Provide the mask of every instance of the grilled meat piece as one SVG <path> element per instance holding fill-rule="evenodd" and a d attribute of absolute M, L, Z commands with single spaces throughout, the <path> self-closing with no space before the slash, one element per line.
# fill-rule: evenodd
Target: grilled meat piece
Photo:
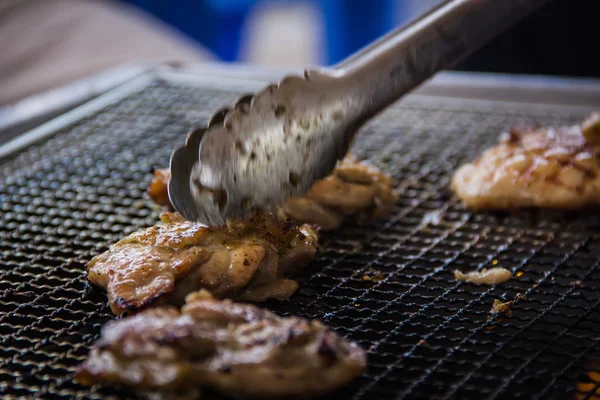
<path fill-rule="evenodd" d="M 386 216 L 391 212 L 397 200 L 397 195 L 394 191 L 392 179 L 374 168 L 348 157 L 338 165 L 330 176 L 314 183 L 311 189 L 302 197 L 294 197 L 287 200 L 282 207 L 281 214 L 300 222 L 316 225 L 325 230 L 330 230 L 339 227 L 344 218 L 351 216 L 357 218 L 359 222 Z M 169 205 L 168 201 L 167 188 L 170 177 L 168 170 L 156 170 L 148 191 L 151 198 L 159 205 Z"/>
<path fill-rule="evenodd" d="M 153 174 L 153 178 L 148 188 L 148 193 L 155 203 L 161 206 L 171 206 L 170 201 L 168 194 L 168 183 L 170 179 L 170 169 L 154 169 Z"/>
<path fill-rule="evenodd" d="M 331 175 L 314 183 L 310 190 L 302 197 L 294 197 L 287 200 L 282 207 L 283 214 L 298 221 L 314 224 L 328 230 L 337 228 L 346 217 L 356 218 L 360 222 L 383 217 L 391 213 L 399 196 L 394 192 L 392 179 L 374 168 L 350 158 L 346 158 L 336 167 Z"/>
<path fill-rule="evenodd" d="M 459 168 L 452 179 L 451 187 L 467 207 L 475 209 L 497 209 L 531 207 L 562 208 L 570 209 L 600 205 L 600 162 L 597 154 L 600 143 L 600 117 L 593 115 L 580 126 L 554 128 L 514 129 L 508 134 L 503 135 L 499 144 L 487 150 L 476 160 Z"/>
<path fill-rule="evenodd" d="M 456 280 L 472 283 L 479 285 L 494 285 L 504 283 L 512 278 L 512 272 L 504 268 L 499 267 L 495 267 L 490 269 L 483 269 L 480 271 L 473 271 L 466 273 L 456 270 L 454 272 L 454 276 Z"/>
<path fill-rule="evenodd" d="M 150 309 L 131 317 L 109 323 L 103 328 L 101 338 L 93 348 L 86 361 L 78 369 L 75 380 L 87 386 L 102 382 L 132 386 L 140 389 L 169 390 L 195 389 L 201 386 L 208 386 L 226 394 L 238 397 L 269 398 L 273 397 L 318 395 L 342 386 L 359 376 L 365 368 L 366 355 L 360 347 L 340 337 L 318 321 L 310 321 L 296 317 L 281 318 L 270 312 L 251 305 L 215 300 L 206 290 L 189 294 L 181 311 L 171 307 Z"/>
<path fill-rule="evenodd" d="M 590 141 L 594 143 L 598 142 L 600 138 L 600 112 L 593 113 L 587 118 L 582 122 L 581 127 L 582 134 Z"/>
<path fill-rule="evenodd" d="M 167 207 L 171 210 L 173 210 L 170 200 L 168 196 L 168 186 L 170 179 L 170 169 L 155 169 L 153 172 L 153 177 L 150 183 L 147 191 L 150 198 L 158 205 Z"/>
<path fill-rule="evenodd" d="M 110 247 L 108 251 L 93 258 L 87 265 L 88 279 L 93 283 L 106 289 L 112 311 L 116 314 L 136 311 L 158 302 L 181 304 L 188 293 L 201 289 L 208 289 L 217 297 L 243 298 L 248 300 L 273 298 L 283 300 L 292 295 L 297 288 L 297 282 L 286 279 L 305 266 L 314 258 L 318 244 L 316 232 L 306 224 L 299 227 L 291 220 L 281 222 L 268 215 L 257 215 L 245 222 L 233 223 L 226 227 L 206 227 L 198 223 L 186 221 L 177 213 L 162 213 L 161 218 L 163 223 L 131 234 Z"/>

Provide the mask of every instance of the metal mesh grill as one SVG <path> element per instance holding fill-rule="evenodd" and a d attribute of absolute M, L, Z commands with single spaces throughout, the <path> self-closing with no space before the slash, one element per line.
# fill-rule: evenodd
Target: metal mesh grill
<path fill-rule="evenodd" d="M 588 371 L 599 371 L 600 301 L 600 218 L 593 214 L 530 212 L 512 214 L 468 213 L 446 188 L 454 168 L 497 140 L 497 133 L 520 122 L 576 123 L 583 115 L 563 115 L 543 110 L 481 102 L 468 108 L 448 101 L 435 103 L 411 101 L 394 107 L 364 128 L 354 150 L 397 178 L 401 195 L 392 217 L 360 227 L 350 223 L 324 236 L 319 258 L 298 277 L 302 287 L 289 303 L 266 305 L 278 313 L 318 318 L 369 351 L 369 368 L 362 378 L 332 396 L 340 399 L 413 398 L 593 398 L 600 376 Z M 124 235 L 157 221 L 157 213 L 144 193 L 152 166 L 166 166 L 173 144 L 181 141 L 189 127 L 203 124 L 211 111 L 236 99 L 236 94 L 162 82 L 158 82 L 63 129 L 55 136 L 2 163 L 0 196 L 0 389 L 3 398 L 125 398 L 133 394 L 106 387 L 84 388 L 72 382 L 74 367 L 83 360 L 104 323 L 112 318 L 104 292 L 85 283 L 84 263 Z M 453 269 L 471 270 L 495 265 L 515 270 L 515 279 L 493 288 L 454 282 Z M 516 299 L 509 318 L 489 318 L 493 299 Z M 373 274 L 382 279 L 364 279 Z"/>

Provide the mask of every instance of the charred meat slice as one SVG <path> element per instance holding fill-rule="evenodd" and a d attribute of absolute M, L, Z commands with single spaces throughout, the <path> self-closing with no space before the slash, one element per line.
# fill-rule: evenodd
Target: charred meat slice
<path fill-rule="evenodd" d="M 167 169 L 154 169 L 153 174 L 153 178 L 148 188 L 148 194 L 153 200 L 157 204 L 161 206 L 170 206 L 170 200 L 168 194 L 168 183 L 170 179 L 170 171 Z"/>
<path fill-rule="evenodd" d="M 147 192 L 150 198 L 158 205 L 167 207 L 172 210 L 173 208 L 170 202 L 168 195 L 168 186 L 170 179 L 170 169 L 154 169 L 152 179 L 148 187 Z"/>
<path fill-rule="evenodd" d="M 137 311 L 158 302 L 181 304 L 188 293 L 201 289 L 207 289 L 217 297 L 242 297 L 248 299 L 262 299 L 275 298 L 283 301 L 296 290 L 295 282 L 286 279 L 305 266 L 314 258 L 318 244 L 316 232 L 308 226 L 298 226 L 292 221 L 279 221 L 273 217 L 265 215 L 256 215 L 247 221 L 218 228 L 209 228 L 197 223 L 183 220 L 179 214 L 163 212 L 161 224 L 133 233 L 110 247 L 108 251 L 93 258 L 87 265 L 88 279 L 93 283 L 107 290 L 110 307 L 115 314 Z"/>
<path fill-rule="evenodd" d="M 356 218 L 361 222 L 386 216 L 391 212 L 398 198 L 393 189 L 393 180 L 373 167 L 349 157 L 338 164 L 333 173 L 329 177 L 315 182 L 311 189 L 302 197 L 294 197 L 287 200 L 282 207 L 281 214 L 300 222 L 316 225 L 325 230 L 336 229 L 346 217 Z M 170 178 L 168 170 L 156 170 L 148 191 L 151 198 L 159 205 L 168 205 L 167 187 Z"/>
<path fill-rule="evenodd" d="M 251 305 L 215 300 L 206 290 L 189 294 L 181 311 L 171 307 L 150 309 L 131 317 L 109 323 L 103 328 L 101 337 L 77 372 L 76 380 L 85 386 L 100 383 L 122 384 L 140 389 L 163 391 L 190 389 L 206 386 L 236 397 L 270 398 L 274 397 L 319 395 L 344 385 L 359 376 L 365 368 L 366 355 L 360 347 L 340 337 L 318 321 L 310 321 L 295 317 L 281 318 L 270 312 Z"/>
<path fill-rule="evenodd" d="M 476 160 L 459 168 L 452 179 L 451 188 L 470 209 L 495 209 L 535 207 L 574 209 L 589 206 L 600 206 L 600 161 L 597 154 L 600 149 L 600 117 L 596 113 L 579 126 L 553 128 L 513 129 L 510 133 L 503 135 L 499 144 L 487 150 Z"/>

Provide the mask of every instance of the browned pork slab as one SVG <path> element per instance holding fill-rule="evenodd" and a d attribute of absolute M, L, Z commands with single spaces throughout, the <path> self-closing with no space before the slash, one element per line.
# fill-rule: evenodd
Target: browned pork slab
<path fill-rule="evenodd" d="M 475 209 L 504 209 L 530 207 L 561 208 L 570 209 L 600 205 L 600 161 L 598 157 L 600 142 L 600 113 L 592 115 L 579 126 L 538 128 L 534 129 L 514 129 L 509 133 L 502 136 L 499 144 L 487 150 L 476 160 L 461 167 L 456 171 L 451 184 L 454 191 L 467 207 Z"/>
<path fill-rule="evenodd" d="M 175 213 L 164 213 L 161 217 L 162 223 L 131 234 L 110 247 L 108 251 L 93 258 L 87 265 L 88 279 L 93 283 L 107 290 L 110 307 L 115 314 L 137 311 L 153 304 L 164 302 L 181 305 L 187 293 L 205 288 L 218 297 L 240 298 L 249 301 L 263 301 L 270 298 L 285 300 L 294 293 L 298 286 L 296 282 L 288 278 L 315 258 L 318 242 L 316 231 L 307 225 L 299 226 L 292 220 L 281 221 L 266 215 L 256 215 L 247 221 L 231 224 L 225 227 L 206 227 L 196 222 L 184 221 L 180 215 Z"/>
<path fill-rule="evenodd" d="M 318 321 L 311 321 L 295 317 L 281 318 L 270 312 L 251 305 L 215 300 L 206 290 L 188 295 L 182 310 L 171 307 L 150 309 L 131 317 L 109 323 L 103 328 L 101 337 L 77 372 L 76 381 L 86 385 L 101 383 L 120 384 L 142 389 L 180 392 L 205 386 L 209 386 L 221 392 L 238 397 L 266 398 L 288 396 L 309 396 L 324 393 L 344 385 L 359 376 L 366 366 L 366 355 L 361 348 L 339 336 Z"/>

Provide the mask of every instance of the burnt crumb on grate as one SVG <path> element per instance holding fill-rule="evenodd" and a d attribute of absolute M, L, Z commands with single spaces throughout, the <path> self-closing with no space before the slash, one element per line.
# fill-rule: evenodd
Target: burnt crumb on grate
<path fill-rule="evenodd" d="M 498 299 L 494 299 L 490 313 L 493 316 L 499 316 L 501 320 L 508 317 L 512 317 L 512 308 L 514 301 L 511 300 L 507 301 L 502 301 Z"/>
<path fill-rule="evenodd" d="M 498 132 L 536 119 L 542 126 L 578 123 L 584 116 L 524 105 L 506 106 L 483 102 L 468 107 L 447 102 L 419 103 L 406 100 L 365 126 L 356 139 L 353 153 L 393 176 L 398 185 L 399 201 L 388 219 L 360 226 L 350 222 L 324 236 L 322 253 L 299 277 L 300 289 L 289 302 L 266 305 L 278 314 L 322 319 L 342 335 L 370 349 L 368 372 L 346 389 L 329 395 L 327 399 L 504 399 L 571 399 L 586 359 L 600 360 L 597 337 L 600 327 L 597 295 L 600 291 L 600 217 L 590 211 L 566 213 L 522 211 L 518 213 L 469 212 L 450 194 L 447 185 L 455 168 L 496 142 Z M 167 166 L 173 146 L 184 141 L 190 127 L 204 124 L 212 111 L 235 100 L 238 94 L 160 82 L 69 125 L 53 136 L 0 163 L 0 392 L 3 399 L 31 398 L 134 399 L 133 394 L 108 387 L 82 388 L 69 378 L 99 335 L 102 326 L 113 318 L 102 290 L 85 290 L 83 264 L 128 233 L 156 223 L 159 214 L 145 197 L 149 166 Z M 496 287 L 459 284 L 452 279 L 452 270 L 471 271 L 491 266 L 491 260 L 524 274 Z M 492 298 L 514 299 L 522 291 L 528 294 L 501 325 L 488 322 Z M 421 226 L 424 214 L 444 208 L 442 223 Z M 382 272 L 387 278 L 380 282 L 361 280 L 368 268 Z M 137 201 L 146 201 L 146 207 L 135 207 Z M 350 240 L 364 244 L 354 248 Z M 219 398 L 207 392 L 205 399 Z M 583 392 L 593 394 L 591 385 Z"/>
<path fill-rule="evenodd" d="M 362 276 L 362 280 L 365 281 L 369 281 L 380 282 L 384 280 L 385 276 L 380 270 L 376 270 L 372 268 L 368 268 L 364 275 Z"/>

